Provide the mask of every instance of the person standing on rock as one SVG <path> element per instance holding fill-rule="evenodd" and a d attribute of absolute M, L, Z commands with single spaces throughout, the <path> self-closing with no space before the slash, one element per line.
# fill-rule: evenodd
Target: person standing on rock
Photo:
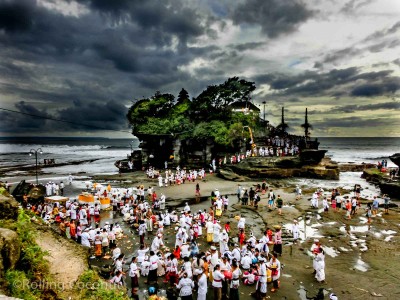
<path fill-rule="evenodd" d="M 292 231 L 294 243 L 295 241 L 296 243 L 299 238 L 299 234 L 300 232 L 298 222 L 295 218 L 295 220 L 293 220 Z"/>
<path fill-rule="evenodd" d="M 389 207 L 390 197 L 386 194 L 385 193 L 382 197 L 384 200 L 384 212 L 385 214 L 389 214 L 389 209 L 388 211 Z"/>
<path fill-rule="evenodd" d="M 138 278 L 139 270 L 137 264 L 137 259 L 136 257 L 132 257 L 132 260 L 129 269 L 129 276 L 131 279 L 132 297 L 132 298 L 137 300 L 139 299 L 138 294 L 139 285 Z"/>
<path fill-rule="evenodd" d="M 238 203 L 242 202 L 241 201 L 242 188 L 241 185 L 238 184 L 237 191 L 236 195 L 237 193 Z"/>
<path fill-rule="evenodd" d="M 372 213 L 375 217 L 376 216 L 379 210 L 379 202 L 376 196 L 374 196 L 374 199 L 372 205 Z"/>
<path fill-rule="evenodd" d="M 275 228 L 276 230 L 274 234 L 274 239 L 273 251 L 278 254 L 282 256 L 282 233 L 280 225 L 278 228 L 278 226 Z"/>
<path fill-rule="evenodd" d="M 279 194 L 276 200 L 278 210 L 278 214 L 280 215 L 282 214 L 283 200 Z"/>
<path fill-rule="evenodd" d="M 274 207 L 275 194 L 274 193 L 272 189 L 271 189 L 269 193 L 268 200 L 268 208 L 271 209 Z"/>

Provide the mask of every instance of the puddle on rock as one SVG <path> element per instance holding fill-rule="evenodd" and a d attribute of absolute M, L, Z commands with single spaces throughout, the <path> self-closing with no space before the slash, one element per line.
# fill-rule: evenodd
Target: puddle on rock
<path fill-rule="evenodd" d="M 367 272 L 369 268 L 369 265 L 362 260 L 360 255 L 360 257 L 357 260 L 354 266 L 355 269 L 362 272 Z"/>
<path fill-rule="evenodd" d="M 333 247 L 323 246 L 323 249 L 326 254 L 334 258 L 335 256 L 336 258 L 339 254 L 339 252 L 335 249 Z"/>

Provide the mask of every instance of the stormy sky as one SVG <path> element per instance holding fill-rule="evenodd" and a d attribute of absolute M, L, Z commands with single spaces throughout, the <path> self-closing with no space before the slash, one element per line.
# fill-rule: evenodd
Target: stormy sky
<path fill-rule="evenodd" d="M 1 106 L 0 115 L 0 136 L 30 135 L 131 137 L 125 116 L 128 108 L 135 100 L 153 95 L 157 91 L 176 95 L 184 87 L 193 98 L 209 85 L 223 83 L 228 77 L 237 76 L 255 82 L 258 89 L 252 94 L 252 100 L 263 112 L 265 100 L 266 118 L 274 125 L 278 125 L 283 105 L 290 133 L 301 133 L 300 125 L 304 120 L 304 111 L 307 106 L 313 136 L 400 136 L 400 1 L 396 0 L 200 0 L 0 0 L 0 98 Z M 61 119 L 69 123 L 56 122 L 50 119 Z M 36 118 L 29 115 L 39 115 L 45 118 Z"/>

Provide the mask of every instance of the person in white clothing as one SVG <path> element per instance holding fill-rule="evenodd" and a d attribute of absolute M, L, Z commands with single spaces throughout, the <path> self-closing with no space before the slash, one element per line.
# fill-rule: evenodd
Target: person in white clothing
<path fill-rule="evenodd" d="M 207 277 L 203 270 L 201 269 L 197 272 L 199 273 L 198 282 L 198 295 L 197 300 L 206 300 L 207 290 Z"/>
<path fill-rule="evenodd" d="M 232 253 L 233 259 L 235 259 L 239 264 L 241 260 L 241 252 L 238 244 L 234 244 L 234 250 L 233 248 Z"/>
<path fill-rule="evenodd" d="M 192 291 L 194 287 L 194 282 L 189 277 L 187 273 L 185 272 L 177 285 L 176 284 L 177 289 L 180 289 L 179 297 L 180 296 L 182 300 L 188 299 L 192 299 Z"/>
<path fill-rule="evenodd" d="M 265 258 L 260 256 L 257 260 L 261 263 L 259 264 L 257 274 L 258 272 L 259 279 L 256 286 L 256 292 L 260 295 L 261 299 L 265 297 L 266 297 L 267 289 L 267 267 L 265 263 Z"/>
<path fill-rule="evenodd" d="M 247 270 L 249 270 L 252 263 L 252 260 L 249 253 L 247 252 L 242 258 L 240 262 L 240 263 L 242 267 L 242 269 Z"/>
<path fill-rule="evenodd" d="M 158 234 L 153 240 L 151 247 L 151 250 L 155 252 L 157 252 L 158 251 L 160 247 L 164 246 L 164 244 L 162 238 L 162 234 Z"/>
<path fill-rule="evenodd" d="M 213 281 L 212 284 L 214 292 L 214 297 L 213 299 L 217 300 L 221 300 L 222 298 L 222 281 L 225 280 L 225 276 L 221 273 L 219 264 L 217 264 L 214 268 L 214 272 L 212 273 L 213 277 Z"/>
<path fill-rule="evenodd" d="M 279 287 L 279 280 L 281 272 L 281 264 L 279 260 L 277 258 L 277 253 L 273 253 L 272 256 L 272 257 L 267 267 L 271 269 L 271 274 L 273 283 L 273 287 L 271 290 L 271 292 L 275 292 Z"/>
<path fill-rule="evenodd" d="M 322 247 L 320 247 L 319 251 L 314 253 L 315 270 L 316 270 L 315 278 L 316 278 L 318 282 L 323 283 L 325 280 L 325 256 Z"/>
<path fill-rule="evenodd" d="M 134 297 L 138 292 L 139 282 L 138 284 L 139 270 L 137 264 L 137 259 L 136 257 L 132 257 L 132 260 L 129 269 L 129 276 L 131 279 L 132 296 Z"/>
<path fill-rule="evenodd" d="M 224 252 L 229 251 L 228 243 L 229 241 L 229 237 L 225 229 L 224 229 L 222 233 L 220 235 L 220 253 L 226 253 Z"/>
<path fill-rule="evenodd" d="M 300 232 L 298 222 L 296 219 L 293 222 L 292 228 L 292 232 L 294 241 L 295 243 L 299 238 L 299 234 Z"/>

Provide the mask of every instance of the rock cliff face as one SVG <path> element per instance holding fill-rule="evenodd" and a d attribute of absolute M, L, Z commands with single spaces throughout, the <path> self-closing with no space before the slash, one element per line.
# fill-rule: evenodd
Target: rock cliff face
<path fill-rule="evenodd" d="M 252 178 L 272 178 L 277 179 L 294 177 L 298 177 L 322 179 L 332 179 L 334 180 L 339 179 L 339 169 L 337 164 L 333 164 L 327 159 L 323 159 L 320 163 L 312 165 L 305 164 L 300 158 L 296 157 L 250 157 L 245 160 L 237 164 L 224 167 L 220 172 L 220 176 L 227 179 L 240 181 L 240 176 L 246 176 Z"/>
<path fill-rule="evenodd" d="M 8 229 L 4 228 L 0 228 L 0 278 L 4 278 L 5 271 L 9 269 L 14 269 L 16 265 L 20 258 L 21 249 L 21 245 L 19 243 L 18 235 L 15 231 Z M 13 198 L 0 195 L 0 219 L 10 219 L 16 221 L 18 216 L 18 202 Z"/>
<path fill-rule="evenodd" d="M 20 257 L 21 247 L 18 241 L 18 236 L 16 232 L 5 228 L 0 228 L 0 277 L 4 278 L 5 271 L 9 269 L 14 269 Z"/>
<path fill-rule="evenodd" d="M 9 197 L 1 195 L 0 196 L 0 219 L 11 219 L 16 220 L 18 216 L 18 210 L 19 204 L 13 197 Z"/>
<path fill-rule="evenodd" d="M 382 193 L 385 194 L 389 195 L 391 198 L 400 199 L 400 181 L 390 181 L 389 176 L 388 176 L 384 173 L 378 172 L 376 168 L 372 168 L 374 169 L 367 169 L 363 171 L 362 177 L 368 181 L 374 184 L 378 185 L 381 190 Z"/>

